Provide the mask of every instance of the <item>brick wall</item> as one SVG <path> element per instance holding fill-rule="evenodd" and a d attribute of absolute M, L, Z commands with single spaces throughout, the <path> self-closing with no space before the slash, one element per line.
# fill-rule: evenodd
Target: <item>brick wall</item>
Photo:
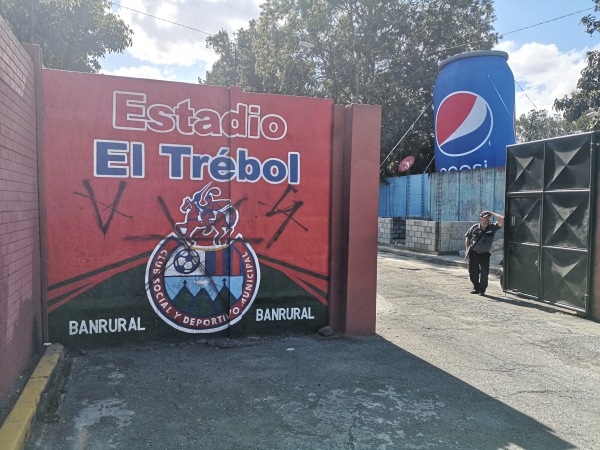
<path fill-rule="evenodd" d="M 406 227 L 406 220 L 402 218 L 386 218 L 378 217 L 378 242 L 386 244 L 394 244 L 405 239 Z"/>
<path fill-rule="evenodd" d="M 406 232 L 405 247 L 410 250 L 432 253 L 437 252 L 436 245 L 437 234 L 436 233 L 436 222 L 432 221 L 412 219 L 407 219 L 406 224 Z"/>
<path fill-rule="evenodd" d="M 465 234 L 469 227 L 475 223 L 474 221 L 441 221 L 438 226 L 435 221 L 412 219 L 406 219 L 406 235 L 405 240 L 401 246 L 406 249 L 425 253 L 440 254 L 458 254 L 464 257 L 465 243 Z M 503 250 L 504 228 L 501 228 L 496 235 L 494 240 L 494 244 L 491 251 L 492 255 L 491 262 L 498 264 L 503 258 Z"/>
<path fill-rule="evenodd" d="M 41 270 L 40 257 L 40 224 L 38 192 L 38 158 L 36 128 L 36 89 L 35 66 L 27 52 L 19 43 L 4 20 L 0 16 L 0 400 L 6 396 L 13 383 L 29 364 L 33 355 L 40 349 L 42 341 Z"/>
<path fill-rule="evenodd" d="M 456 253 L 465 249 L 465 233 L 474 222 L 474 221 L 466 222 L 468 221 L 448 221 L 440 223 L 440 244 L 439 253 Z"/>

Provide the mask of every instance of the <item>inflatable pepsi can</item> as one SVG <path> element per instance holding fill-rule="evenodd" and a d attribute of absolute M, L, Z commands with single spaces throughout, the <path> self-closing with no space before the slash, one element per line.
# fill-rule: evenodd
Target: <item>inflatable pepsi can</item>
<path fill-rule="evenodd" d="M 507 63 L 508 56 L 506 52 L 489 50 L 464 53 L 453 56 L 440 63 L 440 71 L 434 90 L 435 166 L 438 172 L 500 166 L 504 166 L 506 158 L 506 146 L 515 143 L 515 98 L 514 77 Z"/>

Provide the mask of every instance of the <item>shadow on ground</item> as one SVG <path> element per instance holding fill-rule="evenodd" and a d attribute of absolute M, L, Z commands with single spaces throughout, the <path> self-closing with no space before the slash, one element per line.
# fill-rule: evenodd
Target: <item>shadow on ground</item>
<path fill-rule="evenodd" d="M 484 449 L 515 448 L 564 449 L 575 447 L 554 435 L 551 429 L 409 353 L 379 336 L 348 338 L 335 335 L 327 338 L 313 336 L 232 340 L 200 340 L 188 343 L 163 344 L 92 350 L 85 354 L 68 355 L 73 364 L 58 422 L 37 422 L 27 449 L 96 449 L 115 448 L 186 449 L 199 448 L 228 449 L 323 449 L 372 448 Z"/>

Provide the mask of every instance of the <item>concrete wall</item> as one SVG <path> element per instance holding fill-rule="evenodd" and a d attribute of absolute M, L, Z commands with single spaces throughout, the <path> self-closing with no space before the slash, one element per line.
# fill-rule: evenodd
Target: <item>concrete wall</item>
<path fill-rule="evenodd" d="M 505 167 L 489 168 L 407 176 L 391 178 L 380 184 L 378 242 L 385 244 L 399 244 L 410 250 L 442 254 L 456 253 L 464 249 L 464 234 L 470 225 L 478 221 L 479 213 L 484 210 L 491 210 L 504 215 L 505 187 Z M 406 219 L 406 237 L 395 238 L 392 224 Z M 494 240 L 502 242 L 502 229 Z M 502 259 L 501 255 L 494 255 L 494 261 Z"/>
<path fill-rule="evenodd" d="M 406 235 L 405 240 L 396 242 L 384 242 L 380 234 L 378 243 L 394 243 L 406 249 L 425 253 L 440 254 L 459 254 L 464 257 L 465 241 L 465 234 L 469 227 L 476 222 L 462 221 L 449 221 L 439 222 L 416 219 L 406 219 Z M 499 263 L 503 258 L 503 237 L 504 229 L 502 228 L 496 235 L 493 246 L 491 251 L 493 263 Z M 380 219 L 378 220 L 391 220 L 393 219 Z"/>
<path fill-rule="evenodd" d="M 407 249 L 425 252 L 436 252 L 437 250 L 436 246 L 437 236 L 436 223 L 432 221 L 407 219 L 406 228 L 406 235 L 405 246 Z"/>
<path fill-rule="evenodd" d="M 440 223 L 440 246 L 439 251 L 442 253 L 455 253 L 465 249 L 465 234 L 467 230 L 474 222 L 450 221 Z"/>
<path fill-rule="evenodd" d="M 464 249 L 465 233 L 467 229 L 471 226 L 473 222 L 447 221 L 438 223 L 434 221 L 407 219 L 406 224 L 406 238 L 403 246 L 408 249 L 428 253 L 435 253 L 444 254 L 457 253 Z"/>
<path fill-rule="evenodd" d="M 393 244 L 405 240 L 406 232 L 406 219 L 400 218 L 388 218 L 378 217 L 378 243 Z"/>
<path fill-rule="evenodd" d="M 251 335 L 314 332 L 328 324 L 329 288 L 330 209 L 333 101 L 325 99 L 247 93 L 238 87 L 205 86 L 43 69 L 45 181 L 47 219 L 49 339 L 74 348 L 162 340 L 192 340 L 199 334 L 234 337 Z M 376 196 L 378 173 L 368 195 Z M 378 209 L 373 201 L 373 223 Z"/>
<path fill-rule="evenodd" d="M 429 174 L 415 175 L 389 178 L 380 184 L 379 201 L 379 217 L 426 218 L 430 217 L 429 197 L 430 187 L 431 189 Z"/>
<path fill-rule="evenodd" d="M 331 219 L 332 223 L 332 234 L 330 250 L 331 267 L 330 274 L 330 324 L 333 329 L 351 335 L 367 335 L 376 333 L 376 317 L 377 253 L 376 241 L 377 231 L 375 219 L 377 215 L 377 202 L 372 200 L 377 197 L 379 173 L 379 131 L 381 126 L 381 107 L 370 105 L 334 105 L 332 183 L 331 187 L 332 203 Z"/>
<path fill-rule="evenodd" d="M 477 220 L 479 213 L 483 210 L 493 210 L 500 213 L 504 212 L 505 190 L 505 171 L 504 167 L 489 168 L 407 176 L 390 178 L 380 184 L 379 207 L 379 217 L 396 217 L 446 221 L 466 221 Z"/>
<path fill-rule="evenodd" d="M 26 50 L 19 44 L 4 20 L 0 17 L 0 399 L 6 395 L 14 381 L 28 365 L 33 355 L 40 349 L 43 335 L 43 323 L 40 252 L 40 219 L 38 195 L 38 165 L 36 101 L 36 65 Z"/>

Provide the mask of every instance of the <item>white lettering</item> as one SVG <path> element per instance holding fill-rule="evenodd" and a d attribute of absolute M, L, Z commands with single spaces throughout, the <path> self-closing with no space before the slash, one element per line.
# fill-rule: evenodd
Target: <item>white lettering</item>
<path fill-rule="evenodd" d="M 237 103 L 235 108 L 222 113 L 208 108 L 194 108 L 189 98 L 179 101 L 176 105 L 156 104 L 148 104 L 146 94 L 142 93 L 121 91 L 113 91 L 113 114 L 112 123 L 114 129 L 135 130 L 148 130 L 159 133 L 167 133 L 175 130 L 182 135 L 217 136 L 273 140 L 280 140 L 286 137 L 288 126 L 284 118 L 276 114 L 261 114 L 260 105 Z"/>
<path fill-rule="evenodd" d="M 316 319 L 313 315 L 310 307 L 298 308 L 300 307 L 294 307 L 292 308 L 281 308 L 259 309 L 256 310 L 256 321 L 271 321 L 294 320 L 307 320 Z"/>
<path fill-rule="evenodd" d="M 122 332 L 145 331 L 145 327 L 141 326 L 141 317 L 133 317 L 129 319 L 124 318 L 87 320 L 77 321 L 69 321 L 69 335 L 84 334 L 101 334 Z"/>
<path fill-rule="evenodd" d="M 468 165 L 461 165 L 459 169 L 455 166 L 450 166 L 447 168 L 442 168 L 438 171 L 441 172 L 446 172 L 467 170 L 481 168 L 487 168 L 487 160 L 483 160 L 483 165 L 481 164 L 474 164 L 472 167 Z"/>

